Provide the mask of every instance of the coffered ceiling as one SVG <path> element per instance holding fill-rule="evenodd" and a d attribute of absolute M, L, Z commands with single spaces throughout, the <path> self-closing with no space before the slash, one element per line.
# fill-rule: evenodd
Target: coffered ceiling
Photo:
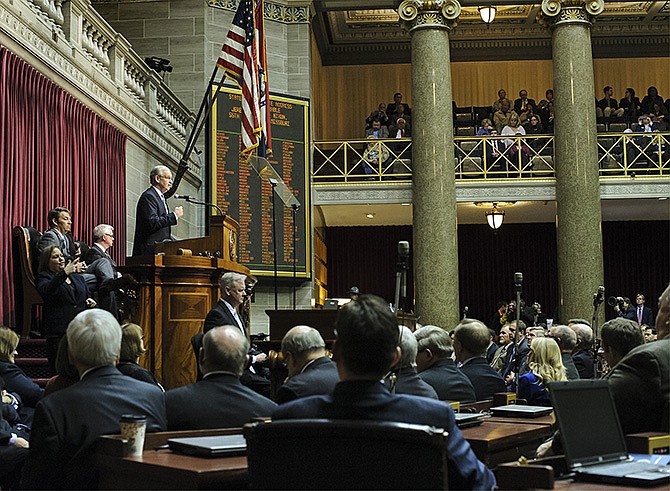
<path fill-rule="evenodd" d="M 388 0 L 313 0 L 314 15 L 312 22 L 323 65 L 368 64 L 373 63 L 410 63 L 410 35 L 401 27 L 396 9 L 400 1 Z M 452 61 L 467 61 L 545 59 L 551 59 L 551 32 L 536 22 L 541 4 L 520 1 L 480 2 L 463 0 L 458 26 L 450 33 Z M 670 1 L 649 2 L 605 2 L 605 10 L 596 20 L 592 29 L 593 57 L 600 58 L 669 56 L 670 52 Z M 491 26 L 486 26 L 480 18 L 478 7 L 493 5 L 498 10 Z"/>

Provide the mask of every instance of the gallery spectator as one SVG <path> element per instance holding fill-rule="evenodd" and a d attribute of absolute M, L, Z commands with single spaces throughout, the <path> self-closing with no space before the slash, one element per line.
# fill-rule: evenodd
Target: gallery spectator
<path fill-rule="evenodd" d="M 397 128 L 397 123 L 398 119 L 404 119 L 408 125 L 412 122 L 410 116 L 406 111 L 406 108 L 404 104 L 398 104 L 394 112 L 389 115 L 389 126 L 396 126 Z"/>
<path fill-rule="evenodd" d="M 399 104 L 404 104 L 404 111 L 406 115 L 411 115 L 411 109 L 408 104 L 402 102 L 402 97 L 403 99 L 402 93 L 398 92 L 394 94 L 394 102 L 387 105 L 387 113 L 389 117 L 395 112 L 396 112 Z"/>
<path fill-rule="evenodd" d="M 528 93 L 526 89 L 521 89 L 519 93 L 519 97 L 514 102 L 514 111 L 520 116 L 523 112 L 527 110 L 528 104 L 533 104 L 531 105 L 536 106 L 536 102 L 534 99 L 528 98 Z"/>
<path fill-rule="evenodd" d="M 543 124 L 548 132 L 553 132 L 554 118 L 554 94 L 553 89 L 547 89 L 545 95 L 545 99 L 541 100 L 538 106 L 538 114 L 541 118 Z"/>
<path fill-rule="evenodd" d="M 372 111 L 366 119 L 366 129 L 372 128 L 372 123 L 375 119 L 379 120 L 382 126 L 387 126 L 389 118 L 386 111 L 387 107 L 386 103 L 379 103 L 378 108 Z"/>
<path fill-rule="evenodd" d="M 377 119 L 372 121 L 371 128 L 367 129 L 365 133 L 366 138 L 371 136 L 378 139 L 385 139 L 389 138 L 389 132 L 387 126 L 382 126 L 381 121 Z"/>
<path fill-rule="evenodd" d="M 597 117 L 616 117 L 618 118 L 623 117 L 625 111 L 623 108 L 619 108 L 617 101 L 613 96 L 613 89 L 610 85 L 603 88 L 604 95 L 603 99 L 599 100 L 597 104 L 596 113 Z"/>
<path fill-rule="evenodd" d="M 628 87 L 630 88 L 626 88 L 624 98 L 621 99 L 619 103 L 620 108 L 624 109 L 624 116 L 626 120 L 630 122 L 635 121 L 640 111 L 641 107 L 641 103 L 639 98 L 635 96 L 635 89 Z"/>
<path fill-rule="evenodd" d="M 511 106 L 508 100 L 501 101 L 500 109 L 494 112 L 493 119 L 497 132 L 500 133 L 505 126 L 508 125 L 510 117 L 513 112 L 511 109 Z"/>
<path fill-rule="evenodd" d="M 394 122 L 396 123 L 389 126 L 389 138 L 407 138 L 411 136 L 411 131 L 410 126 L 404 118 L 399 118 Z"/>
<path fill-rule="evenodd" d="M 505 90 L 501 88 L 498 92 L 498 98 L 492 105 L 493 111 L 495 112 L 501 110 L 503 101 L 507 101 L 508 102 L 510 108 L 512 106 L 512 102 L 507 97 L 506 91 Z"/>
<path fill-rule="evenodd" d="M 642 99 L 640 112 L 644 114 L 650 114 L 653 110 L 654 104 L 663 105 L 663 99 L 658 93 L 658 89 L 654 86 L 650 86 L 647 91 L 647 95 Z"/>

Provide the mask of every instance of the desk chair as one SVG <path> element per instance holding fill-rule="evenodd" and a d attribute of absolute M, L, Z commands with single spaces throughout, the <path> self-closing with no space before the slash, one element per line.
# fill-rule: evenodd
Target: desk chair
<path fill-rule="evenodd" d="M 446 452 L 447 432 L 427 426 L 390 422 L 345 420 L 306 419 L 302 420 L 281 420 L 268 423 L 253 423 L 244 426 L 244 433 L 247 443 L 250 489 L 447 489 L 447 459 Z"/>

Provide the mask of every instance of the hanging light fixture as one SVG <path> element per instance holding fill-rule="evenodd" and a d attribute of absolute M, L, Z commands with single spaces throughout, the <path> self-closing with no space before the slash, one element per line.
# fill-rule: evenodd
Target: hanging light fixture
<path fill-rule="evenodd" d="M 505 212 L 503 209 L 497 209 L 497 203 L 493 203 L 492 210 L 485 213 L 488 225 L 494 230 L 499 229 L 502 225 L 504 220 Z"/>
<path fill-rule="evenodd" d="M 482 20 L 486 23 L 488 28 L 494 19 L 497 11 L 496 7 L 492 6 L 485 6 L 483 7 L 479 7 L 478 10 L 480 14 Z"/>

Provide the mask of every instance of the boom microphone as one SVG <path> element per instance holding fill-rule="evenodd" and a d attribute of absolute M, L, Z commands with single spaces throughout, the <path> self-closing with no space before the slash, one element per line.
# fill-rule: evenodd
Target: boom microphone
<path fill-rule="evenodd" d="M 175 195 L 174 197 L 178 199 L 190 200 L 191 198 L 190 196 L 186 195 Z"/>

